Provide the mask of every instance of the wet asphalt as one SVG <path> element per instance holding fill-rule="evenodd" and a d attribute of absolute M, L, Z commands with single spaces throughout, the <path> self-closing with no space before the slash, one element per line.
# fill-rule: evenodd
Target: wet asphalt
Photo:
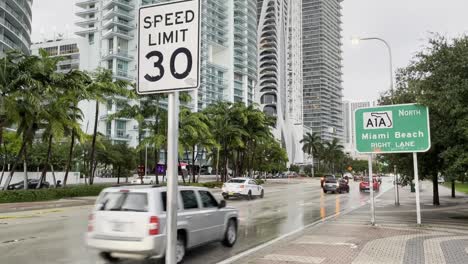
<path fill-rule="evenodd" d="M 228 201 L 228 206 L 233 206 L 239 210 L 240 218 L 238 240 L 234 248 L 225 248 L 219 243 L 213 243 L 194 249 L 187 254 L 185 263 L 196 264 L 207 264 L 216 263 L 266 242 L 333 215 L 338 215 L 349 209 L 356 208 L 366 203 L 369 199 L 369 193 L 360 193 L 358 184 L 350 180 L 350 193 L 342 194 L 324 194 L 320 187 L 320 183 L 318 179 L 306 180 L 285 180 L 280 183 L 268 183 L 265 187 L 265 198 L 249 201 L 240 199 Z M 53 264 L 57 263 L 78 264 L 104 264 L 95 251 L 85 248 L 84 237 L 87 227 L 87 217 L 91 207 L 87 206 L 75 207 L 16 213 L 0 214 L 0 263 L 11 264 L 19 263 L 24 264 Z M 385 179 L 380 192 L 384 192 L 392 187 L 390 179 Z M 134 261 L 124 261 L 125 264 L 139 264 L 144 262 Z"/>

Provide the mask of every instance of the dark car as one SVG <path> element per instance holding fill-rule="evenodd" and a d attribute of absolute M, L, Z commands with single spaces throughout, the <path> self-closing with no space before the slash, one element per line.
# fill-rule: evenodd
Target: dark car
<path fill-rule="evenodd" d="M 337 178 L 333 175 L 324 175 L 321 179 L 321 188 L 323 188 L 325 181 L 331 179 L 335 179 Z"/>
<path fill-rule="evenodd" d="M 22 181 L 9 185 L 7 189 L 10 190 L 19 190 L 24 189 L 24 181 Z M 39 180 L 35 179 L 28 179 L 28 189 L 35 189 L 39 183 Z M 50 183 L 46 181 L 45 180 L 42 184 L 41 188 L 48 188 L 50 187 Z"/>
<path fill-rule="evenodd" d="M 324 193 L 330 192 L 335 193 L 335 192 L 342 193 L 347 192 L 348 194 L 350 189 L 347 180 L 341 179 L 334 179 L 330 178 L 326 180 L 325 181 L 323 188 Z"/>

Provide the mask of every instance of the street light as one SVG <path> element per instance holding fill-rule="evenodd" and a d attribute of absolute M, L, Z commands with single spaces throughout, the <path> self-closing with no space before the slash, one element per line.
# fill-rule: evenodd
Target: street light
<path fill-rule="evenodd" d="M 391 101 L 393 105 L 393 102 L 394 89 L 393 80 L 393 64 L 392 51 L 390 46 L 388 42 L 381 38 L 375 37 L 368 37 L 364 38 L 354 37 L 351 40 L 351 41 L 353 45 L 358 45 L 361 41 L 374 40 L 382 42 L 386 47 L 388 51 L 389 57 L 389 63 L 390 83 Z M 396 174 L 396 166 L 395 168 L 395 205 L 398 206 L 399 204 L 399 199 L 398 186 Z"/>
<path fill-rule="evenodd" d="M 383 39 L 375 37 L 368 37 L 364 38 L 354 37 L 351 40 L 352 44 L 355 45 L 360 45 L 358 44 L 362 41 L 375 40 L 382 42 L 387 48 L 389 56 L 389 63 L 390 83 L 390 88 L 392 99 L 392 103 L 393 101 L 393 95 L 394 91 L 393 80 L 393 64 L 392 51 L 390 46 L 388 42 Z"/>

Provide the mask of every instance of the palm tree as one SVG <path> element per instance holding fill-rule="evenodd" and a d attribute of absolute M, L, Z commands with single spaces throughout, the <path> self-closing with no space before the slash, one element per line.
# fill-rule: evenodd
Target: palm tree
<path fill-rule="evenodd" d="M 304 136 L 304 138 L 299 142 L 303 144 L 302 150 L 305 153 L 311 156 L 312 162 L 312 177 L 314 177 L 314 153 L 318 154 L 319 150 L 321 147 L 321 139 L 318 133 L 317 132 L 313 133 L 307 132 Z"/>
<path fill-rule="evenodd" d="M 209 122 L 206 115 L 203 112 L 193 113 L 187 108 L 182 108 L 180 115 L 180 123 L 179 121 L 180 131 L 179 136 L 181 144 L 186 151 L 186 152 L 190 151 L 192 155 L 191 160 L 191 167 L 190 172 L 192 177 L 192 181 L 195 182 L 196 181 L 195 170 L 194 170 L 196 159 L 196 154 L 195 156 L 197 145 L 201 148 L 203 144 L 207 145 L 212 143 L 212 136 L 208 124 Z"/>
<path fill-rule="evenodd" d="M 68 104 L 64 106 L 67 110 L 71 123 L 70 127 L 65 127 L 65 133 L 70 135 L 71 138 L 70 143 L 69 152 L 65 169 L 65 173 L 63 181 L 63 186 L 66 186 L 71 165 L 73 157 L 73 153 L 75 145 L 75 140 L 82 141 L 83 139 L 83 132 L 78 122 L 82 120 L 83 114 L 78 106 L 79 102 L 83 100 L 90 99 L 91 95 L 90 91 L 85 90 L 91 81 L 90 77 L 86 73 L 77 70 L 73 70 L 66 74 L 64 86 L 64 90 L 63 97 L 67 97 Z"/>
<path fill-rule="evenodd" d="M 114 82 L 112 71 L 102 69 L 98 69 L 94 74 L 93 79 L 89 85 L 88 84 L 87 90 L 93 92 L 93 96 L 92 96 L 95 101 L 95 115 L 93 135 L 90 154 L 90 174 L 89 182 L 91 185 L 93 184 L 94 174 L 97 164 L 95 162 L 96 141 L 99 116 L 99 105 L 109 99 L 115 98 L 117 96 L 129 96 L 131 95 L 127 87 L 131 85 L 129 82 L 118 80 Z"/>
<path fill-rule="evenodd" d="M 240 123 L 235 121 L 240 117 L 235 115 L 239 112 L 234 111 L 233 103 L 219 102 L 206 108 L 204 112 L 208 118 L 209 122 L 209 126 L 217 145 L 221 146 L 222 154 L 222 162 L 223 170 L 222 181 L 224 182 L 227 180 L 229 155 L 230 151 L 243 145 L 242 137 L 248 133 L 238 124 Z M 218 174 L 219 169 L 217 166 L 216 170 Z M 216 160 L 220 160 L 219 156 Z"/>
<path fill-rule="evenodd" d="M 333 173 L 335 173 L 335 165 L 337 161 L 343 155 L 343 151 L 344 147 L 342 146 L 337 138 L 334 138 L 330 143 L 330 141 L 325 143 L 325 153 L 327 153 L 327 161 L 331 164 Z"/>

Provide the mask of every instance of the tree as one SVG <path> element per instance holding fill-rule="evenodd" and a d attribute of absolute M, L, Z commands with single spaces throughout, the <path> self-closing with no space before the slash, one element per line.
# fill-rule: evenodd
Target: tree
<path fill-rule="evenodd" d="M 344 156 L 343 150 L 345 148 L 340 144 L 338 139 L 336 138 L 335 138 L 331 141 L 325 142 L 324 147 L 325 156 L 326 160 L 329 165 L 329 170 L 330 168 L 334 174 L 337 162 Z"/>
<path fill-rule="evenodd" d="M 304 145 L 303 146 L 302 148 L 303 152 L 311 156 L 312 160 L 312 164 L 314 164 L 314 153 L 318 153 L 319 149 L 320 147 L 321 149 L 321 140 L 320 136 L 317 132 L 313 133 L 307 132 L 304 136 L 304 138 L 299 142 Z M 312 177 L 314 177 L 314 165 L 312 165 Z"/>
<path fill-rule="evenodd" d="M 466 66 L 468 62 L 468 36 L 448 40 L 442 36 L 435 35 L 430 38 L 427 47 L 416 55 L 410 65 L 398 72 L 396 95 L 388 95 L 381 98 L 381 104 L 389 104 L 392 100 L 396 103 L 418 103 L 429 107 L 432 148 L 428 152 L 419 154 L 419 165 L 422 178 L 430 178 L 433 183 L 433 205 L 439 205 L 438 182 L 439 173 L 443 174 L 450 180 L 460 179 L 468 170 L 468 108 L 466 103 L 468 99 L 468 72 Z M 401 170 L 410 171 L 407 164 L 396 164 Z M 400 154 L 395 156 L 404 156 Z"/>
<path fill-rule="evenodd" d="M 95 148 L 96 144 L 97 130 L 99 118 L 99 105 L 107 100 L 111 99 L 117 96 L 130 96 L 130 91 L 126 88 L 131 85 L 128 82 L 119 80 L 115 81 L 113 79 L 112 71 L 102 69 L 98 69 L 94 74 L 91 82 L 88 86 L 86 90 L 94 92 L 92 96 L 96 103 L 95 106 L 95 117 L 94 124 L 93 137 L 91 146 L 90 161 L 91 163 L 89 175 L 90 175 L 90 184 L 93 184 L 94 173 L 96 168 L 95 161 Z"/>

